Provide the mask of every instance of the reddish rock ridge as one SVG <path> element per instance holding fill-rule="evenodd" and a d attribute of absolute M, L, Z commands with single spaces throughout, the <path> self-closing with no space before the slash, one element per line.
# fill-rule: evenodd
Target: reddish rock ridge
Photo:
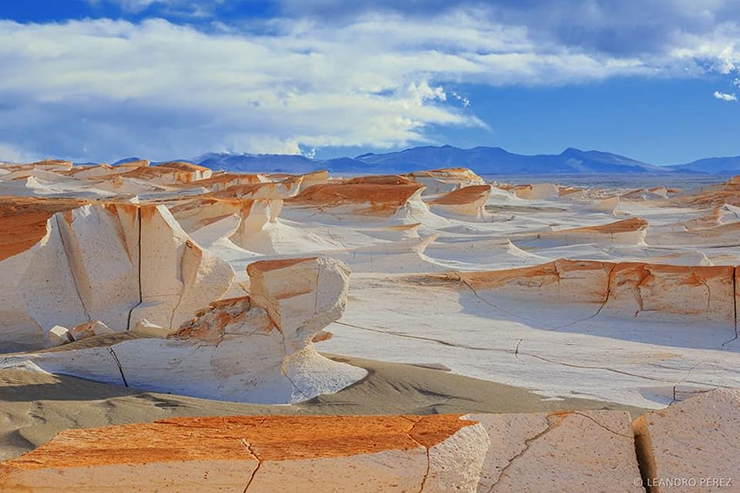
<path fill-rule="evenodd" d="M 433 194 L 446 193 L 464 187 L 475 185 L 482 185 L 486 182 L 471 170 L 466 168 L 441 168 L 443 169 L 426 170 L 409 173 L 405 176 L 412 180 L 425 186 L 424 194 Z"/>
<path fill-rule="evenodd" d="M 635 217 L 602 225 L 581 227 L 558 231 L 555 233 L 582 233 L 615 234 L 629 232 L 643 231 L 647 229 L 649 225 L 648 221 L 641 218 Z"/>
<path fill-rule="evenodd" d="M 595 243 L 618 244 L 637 245 L 644 244 L 649 224 L 646 220 L 639 218 L 631 218 L 607 224 L 533 233 L 520 233 L 509 235 L 510 240 L 517 245 L 527 247 L 553 247 L 586 243 Z"/>
<path fill-rule="evenodd" d="M 2 166 L 9 169 L 23 170 L 37 168 L 50 168 L 53 170 L 60 170 L 72 168 L 73 164 L 72 162 L 63 160 L 48 159 L 29 163 L 17 164 L 6 164 Z"/>
<path fill-rule="evenodd" d="M 629 318 L 650 313 L 658 316 L 665 315 L 695 316 L 701 319 L 719 322 L 731 322 L 734 326 L 736 314 L 736 299 L 740 294 L 735 292 L 736 268 L 731 266 L 682 266 L 627 262 L 578 261 L 563 259 L 535 266 L 494 271 L 433 274 L 407 277 L 411 283 L 461 283 L 477 293 L 489 292 L 512 298 L 542 300 L 551 302 L 590 303 L 600 304 L 610 314 Z"/>
<path fill-rule="evenodd" d="M 147 424 L 135 424 L 95 429 L 63 431 L 50 442 L 29 453 L 0 464 L 0 477 L 11 491 L 38 492 L 53 481 L 57 491 L 163 491 L 306 492 L 461 492 L 577 491 L 586 483 L 596 492 L 644 492 L 636 481 L 640 476 L 629 414 L 624 411 L 572 411 L 554 413 L 405 416 L 300 416 L 175 418 Z"/>
<path fill-rule="evenodd" d="M 254 198 L 285 199 L 297 195 L 300 189 L 303 178 L 299 176 L 293 176 L 280 181 L 268 182 L 257 182 L 245 184 L 236 184 L 220 190 L 212 192 L 208 195 L 215 197 L 224 198 Z"/>
<path fill-rule="evenodd" d="M 82 199 L 49 199 L 25 197 L 11 197 L 0 197 L 0 237 L 0 261 L 25 251 L 40 241 L 47 234 L 47 221 L 57 212 L 64 212 L 85 205 L 89 201 Z"/>
<path fill-rule="evenodd" d="M 388 185 L 404 185 L 413 184 L 414 181 L 405 176 L 399 175 L 370 175 L 350 179 L 342 182 L 348 184 L 365 184 Z"/>
<path fill-rule="evenodd" d="M 157 167 L 163 168 L 167 168 L 181 171 L 210 173 L 211 172 L 210 168 L 202 166 L 187 162 L 179 161 L 172 161 L 158 164 Z"/>
<path fill-rule="evenodd" d="M 4 492 L 25 492 L 42 491 L 52 483 L 56 491 L 82 492 L 104 491 L 210 492 L 214 491 L 253 492 L 351 491 L 358 492 L 454 491 L 473 493 L 484 457 L 472 455 L 486 452 L 488 438 L 481 426 L 456 415 L 428 416 L 342 416 L 320 417 L 295 416 L 183 418 L 95 429 L 64 431 L 47 444 L 23 456 L 0 464 L 0 480 L 4 485 Z"/>
<path fill-rule="evenodd" d="M 117 175 L 122 177 L 143 180 L 147 180 L 159 185 L 172 185 L 191 184 L 199 180 L 210 178 L 212 173 L 210 169 L 186 163 L 170 163 L 169 165 L 141 166 Z"/>
<path fill-rule="evenodd" d="M 442 168 L 438 169 L 417 171 L 407 174 L 411 179 L 420 178 L 443 178 L 462 179 L 477 180 L 481 179 L 478 175 L 468 168 L 456 167 L 458 168 Z"/>
<path fill-rule="evenodd" d="M 432 447 L 465 427 L 476 423 L 463 419 L 458 415 L 405 416 L 251 416 L 176 418 L 146 423 L 116 426 L 93 429 L 71 429 L 62 432 L 50 442 L 29 453 L 5 463 L 5 467 L 29 469 L 87 467 L 105 464 L 167 462 L 179 460 L 195 460 L 206 457 L 224 460 L 258 457 L 262 460 L 277 460 L 333 457 L 372 453 L 385 450 L 408 450 L 419 446 Z M 245 450 L 242 440 L 249 441 L 250 450 Z M 111 449 L 111 443 L 116 443 L 116 449 Z"/>
<path fill-rule="evenodd" d="M 357 210 L 357 214 L 386 215 L 392 214 L 407 203 L 414 195 L 419 193 L 425 187 L 418 183 L 394 185 L 383 185 L 372 183 L 326 183 L 312 186 L 302 191 L 296 196 L 286 200 L 286 205 L 292 205 L 318 207 L 333 207 L 367 205 L 366 209 Z"/>
<path fill-rule="evenodd" d="M 462 216 L 467 218 L 482 219 L 489 217 L 488 213 L 485 210 L 485 205 L 490 196 L 492 188 L 491 185 L 470 185 L 453 191 L 427 202 L 432 209 L 455 216 Z"/>
<path fill-rule="evenodd" d="M 455 190 L 435 199 L 428 201 L 429 204 L 446 205 L 461 205 L 473 203 L 480 201 L 481 198 L 486 199 L 490 196 L 491 189 L 491 185 L 474 185 Z"/>
<path fill-rule="evenodd" d="M 734 176 L 725 183 L 720 185 L 703 188 L 698 192 L 686 195 L 680 195 L 673 198 L 672 203 L 683 206 L 694 207 L 719 207 L 725 204 L 736 206 L 740 206 L 740 176 Z"/>

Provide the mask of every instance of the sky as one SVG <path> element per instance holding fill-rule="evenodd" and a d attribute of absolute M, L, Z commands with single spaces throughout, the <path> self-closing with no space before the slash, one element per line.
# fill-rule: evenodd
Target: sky
<path fill-rule="evenodd" d="M 558 153 L 568 147 L 611 151 L 654 164 L 679 164 L 706 157 L 740 155 L 740 0 L 502 0 L 498 1 L 380 0 L 6 0 L 0 2 L 0 160 L 23 161 L 53 157 L 85 162 L 112 162 L 132 155 L 157 160 L 194 157 L 209 152 L 289 153 L 325 158 L 395 150 L 417 145 L 497 146 L 523 154 Z"/>

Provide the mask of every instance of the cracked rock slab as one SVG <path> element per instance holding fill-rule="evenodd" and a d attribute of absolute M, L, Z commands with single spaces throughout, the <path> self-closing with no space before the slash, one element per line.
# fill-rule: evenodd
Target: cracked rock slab
<path fill-rule="evenodd" d="M 638 449 L 645 474 L 652 484 L 651 493 L 672 492 L 719 492 L 740 491 L 740 471 L 738 446 L 740 442 L 740 389 L 722 389 L 702 393 L 664 409 L 655 411 L 640 417 L 633 423 Z M 678 483 L 668 483 L 678 478 Z"/>
<path fill-rule="evenodd" d="M 481 425 L 454 415 L 430 416 L 346 416 L 316 417 L 301 416 L 178 418 L 146 424 L 136 424 L 84 430 L 66 430 L 45 445 L 23 456 L 0 464 L 0 479 L 6 492 L 45 492 L 51 483 L 57 492 L 218 492 L 251 493 L 316 491 L 321 492 L 474 492 L 488 439 Z"/>
<path fill-rule="evenodd" d="M 624 411 L 575 411 L 558 413 L 506 414 L 469 414 L 465 418 L 481 422 L 486 431 L 491 444 L 485 456 L 478 493 L 518 493 L 591 491 L 606 492 L 640 492 L 645 490 L 639 485 L 640 473 L 637 461 L 629 414 Z"/>

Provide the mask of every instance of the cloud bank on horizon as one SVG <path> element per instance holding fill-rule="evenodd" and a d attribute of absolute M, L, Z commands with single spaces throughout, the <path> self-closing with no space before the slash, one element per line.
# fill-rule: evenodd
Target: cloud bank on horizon
<path fill-rule="evenodd" d="M 740 75 L 740 3 L 732 1 L 649 0 L 632 2 L 587 0 L 474 2 L 410 1 L 401 9 L 389 0 L 346 2 L 332 0 L 228 1 L 154 0 L 86 0 L 85 8 L 75 16 L 36 21 L 16 18 L 0 10 L 0 133 L 0 158 L 20 160 L 52 155 L 79 160 L 103 160 L 135 154 L 157 159 L 194 156 L 210 150 L 263 153 L 299 153 L 327 147 L 390 148 L 437 141 L 446 129 L 492 129 L 487 116 L 476 111 L 476 99 L 461 89 L 470 84 L 487 88 L 526 87 L 564 87 L 617 79 L 674 80 L 710 77 L 723 84 L 707 100 L 737 101 L 731 90 Z"/>

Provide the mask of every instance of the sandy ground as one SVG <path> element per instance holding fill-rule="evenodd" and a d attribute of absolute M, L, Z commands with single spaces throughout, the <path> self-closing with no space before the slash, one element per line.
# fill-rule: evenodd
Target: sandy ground
<path fill-rule="evenodd" d="M 333 395 L 324 395 L 304 403 L 287 406 L 254 405 L 207 400 L 168 394 L 147 392 L 70 377 L 22 370 L 0 370 L 0 460 L 15 457 L 49 441 L 59 431 L 70 428 L 87 428 L 138 422 L 147 422 L 177 416 L 293 414 L 420 414 L 477 412 L 500 413 L 550 411 L 569 409 L 626 409 L 637 417 L 644 409 L 590 400 L 569 398 L 558 400 L 544 398 L 526 389 L 452 374 L 440 369 L 426 368 L 408 364 L 387 363 L 363 359 L 332 357 L 365 368 L 370 372 L 366 379 Z"/>

